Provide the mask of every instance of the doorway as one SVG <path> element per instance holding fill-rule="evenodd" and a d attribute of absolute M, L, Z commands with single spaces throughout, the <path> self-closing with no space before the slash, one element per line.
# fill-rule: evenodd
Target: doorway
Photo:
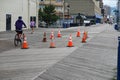
<path fill-rule="evenodd" d="M 12 30 L 11 29 L 11 14 L 6 14 L 6 31 Z"/>

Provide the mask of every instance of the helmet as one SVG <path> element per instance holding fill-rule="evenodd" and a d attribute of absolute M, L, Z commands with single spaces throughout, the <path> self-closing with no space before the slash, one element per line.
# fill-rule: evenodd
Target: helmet
<path fill-rule="evenodd" d="M 22 16 L 19 16 L 18 19 L 22 19 Z"/>

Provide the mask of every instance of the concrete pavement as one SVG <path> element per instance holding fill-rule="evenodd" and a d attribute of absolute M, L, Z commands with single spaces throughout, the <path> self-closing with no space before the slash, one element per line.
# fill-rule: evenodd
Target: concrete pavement
<path fill-rule="evenodd" d="M 50 48 L 49 47 L 50 40 L 48 39 L 51 29 L 41 29 L 41 33 L 39 30 L 36 30 L 34 34 L 31 35 L 29 31 L 25 32 L 28 38 L 28 41 L 30 49 L 28 49 L 24 50 L 19 48 L 15 48 L 10 50 L 1 52 L 0 55 L 0 80 L 108 80 L 114 76 L 114 72 L 113 69 L 116 68 L 117 45 L 117 37 L 119 33 L 119 32 L 114 31 L 112 26 L 108 25 L 96 25 L 98 26 L 84 27 L 80 27 L 81 31 L 87 30 L 89 34 L 89 39 L 88 37 L 87 43 L 83 44 L 81 42 L 81 38 L 79 38 L 75 37 L 76 32 L 79 27 L 68 28 L 66 29 L 62 29 L 61 32 L 63 36 L 61 39 L 55 38 L 55 43 L 57 48 L 52 49 Z M 68 40 L 69 34 L 70 34 L 72 33 L 74 47 L 70 48 L 66 47 Z M 44 43 L 42 42 L 43 34 L 42 36 L 43 31 L 49 31 L 49 33 L 47 33 L 47 36 L 48 42 Z M 55 33 L 57 33 L 58 29 L 54 29 Z"/>
<path fill-rule="evenodd" d="M 96 35 L 96 36 L 82 46 L 81 46 L 76 50 L 73 52 L 68 56 L 63 59 L 48 69 L 42 74 L 40 75 L 35 79 L 33 80 L 112 80 L 113 76 L 115 76 L 115 72 L 114 69 L 116 68 L 117 62 L 117 37 L 119 33 L 113 30 L 113 27 L 109 25 L 105 25 L 103 26 L 107 28 L 105 29 L 104 27 L 104 30 L 97 34 Z M 95 30 L 96 32 L 98 31 L 96 30 Z"/>
<path fill-rule="evenodd" d="M 31 80 L 37 75 L 41 73 L 49 67 L 55 63 L 60 60 L 64 57 L 68 55 L 77 48 L 71 48 L 73 49 L 69 50 L 69 52 L 67 48 L 56 48 L 54 49 L 26 49 L 28 50 L 17 49 L 4 52 L 1 54 L 0 55 L 0 80 Z M 64 54 L 63 52 L 64 50 Z"/>

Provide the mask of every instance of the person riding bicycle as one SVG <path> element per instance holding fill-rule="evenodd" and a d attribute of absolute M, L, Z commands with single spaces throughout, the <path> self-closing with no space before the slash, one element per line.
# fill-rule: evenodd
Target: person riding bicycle
<path fill-rule="evenodd" d="M 22 27 L 23 29 L 23 24 L 25 29 L 26 27 L 26 25 L 22 19 L 22 18 L 23 17 L 19 16 L 17 21 L 15 23 L 15 28 L 18 35 L 19 33 L 19 38 L 20 38 L 23 32 Z"/>

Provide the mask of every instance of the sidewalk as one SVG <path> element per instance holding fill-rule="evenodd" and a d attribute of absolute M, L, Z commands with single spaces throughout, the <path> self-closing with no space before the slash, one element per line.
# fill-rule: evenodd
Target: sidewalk
<path fill-rule="evenodd" d="M 0 80 L 50 80 L 88 80 L 88 78 L 91 80 L 102 80 L 108 80 L 108 79 L 113 77 L 114 73 L 113 69 L 116 68 L 116 64 L 117 46 L 117 36 L 119 32 L 113 30 L 112 26 L 107 25 L 105 24 L 106 25 L 101 25 L 86 27 L 80 27 L 82 34 L 84 30 L 87 30 L 89 34 L 88 35 L 87 43 L 81 43 L 81 38 L 83 37 L 79 37 L 79 38 L 75 36 L 76 32 L 79 27 L 63 29 L 61 30 L 62 36 L 62 38 L 55 38 L 55 40 L 56 48 L 53 49 L 49 48 L 50 42 L 49 36 L 52 29 L 37 29 L 34 34 L 30 34 L 30 31 L 25 31 L 29 45 L 30 49 L 25 49 L 15 48 L 14 45 L 12 46 L 14 49 L 9 50 L 1 52 L 0 55 Z M 71 48 L 67 47 L 68 37 L 72 32 L 72 36 L 74 47 Z M 9 35 L 12 42 L 14 32 L 10 33 L 11 34 L 6 33 L 1 36 L 1 38 L 9 40 Z M 43 31 L 47 31 L 47 40 L 49 40 L 45 43 L 42 42 L 43 36 Z M 54 29 L 56 35 L 58 30 L 59 29 Z"/>
<path fill-rule="evenodd" d="M 106 27 L 106 30 L 103 31 L 95 36 L 90 41 L 86 43 L 82 46 L 79 46 L 79 48 L 73 52 L 68 56 L 63 59 L 48 69 L 42 74 L 35 78 L 34 80 L 112 80 L 113 76 L 115 76 L 115 72 L 114 69 L 116 68 L 117 62 L 117 49 L 118 43 L 117 38 L 119 33 L 117 31 L 113 30 L 112 26 L 106 25 L 103 26 Z"/>

